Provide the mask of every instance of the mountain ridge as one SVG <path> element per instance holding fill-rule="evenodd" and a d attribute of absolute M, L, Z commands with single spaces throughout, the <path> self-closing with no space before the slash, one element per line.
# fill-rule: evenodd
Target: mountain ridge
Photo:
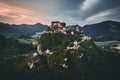
<path fill-rule="evenodd" d="M 94 24 L 86 25 L 83 27 L 81 28 L 83 29 L 85 34 L 92 37 L 94 40 L 120 40 L 120 34 L 119 36 L 120 32 L 120 22 L 118 22 L 109 20 L 107 21 L 106 21 Z"/>
<path fill-rule="evenodd" d="M 93 24 L 89 24 L 84 26 L 76 25 L 70 25 L 70 28 L 75 29 L 77 27 L 85 32 L 83 33 L 85 34 L 92 37 L 93 40 L 98 41 L 113 40 L 120 40 L 120 22 L 116 21 L 108 20 L 106 21 L 105 21 Z M 46 30 L 49 27 L 46 25 L 44 25 L 40 23 L 32 24 L 18 24 L 20 25 L 15 24 L 1 23 L 0 21 L 0 35 L 2 35 L 8 37 L 14 36 L 18 35 L 17 36 L 23 35 L 28 36 L 34 35 L 37 32 L 41 32 Z"/>
<path fill-rule="evenodd" d="M 17 25 L 15 24 L 1 23 L 0 24 L 0 35 L 3 35 L 7 37 L 10 37 L 15 35 L 20 36 L 21 35 L 30 36 L 36 33 L 37 32 L 41 32 L 47 29 L 48 26 L 46 25 L 40 24 L 42 23 L 37 23 L 32 25 L 24 24 Z"/>

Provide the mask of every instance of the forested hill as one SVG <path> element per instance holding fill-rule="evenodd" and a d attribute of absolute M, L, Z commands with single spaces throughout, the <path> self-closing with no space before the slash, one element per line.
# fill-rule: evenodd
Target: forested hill
<path fill-rule="evenodd" d="M 112 21 L 108 20 L 110 21 L 106 21 L 102 22 L 96 24 L 86 25 L 81 29 L 83 29 L 85 34 L 92 37 L 94 40 L 102 40 L 100 41 L 105 40 L 120 40 L 120 34 L 119 36 L 120 32 L 120 22 Z"/>
<path fill-rule="evenodd" d="M 64 33 L 59 33 L 61 32 L 56 33 L 56 29 L 55 31 L 54 29 L 52 33 L 51 30 L 46 31 L 43 35 L 42 35 L 39 41 L 39 42 L 41 45 L 42 52 L 43 51 L 49 50 L 50 51 L 46 56 L 46 60 L 45 60 L 50 71 L 51 71 L 49 77 L 52 79 L 51 77 L 54 76 L 54 80 L 60 80 L 58 79 L 65 80 L 102 80 L 111 80 L 115 78 L 116 79 L 118 78 L 118 74 L 120 69 L 118 69 L 119 64 L 118 66 L 119 61 L 115 61 L 120 57 L 116 54 L 114 54 L 114 55 L 109 52 L 107 52 L 100 48 L 96 46 L 90 37 L 86 36 L 82 33 L 82 31 L 69 30 Z M 70 34 L 73 32 L 74 32 L 74 34 Z M 110 74 L 113 73 L 116 72 L 115 74 Z M 111 66 L 114 65 L 114 67 Z M 113 68 L 113 72 L 112 70 Z"/>
<path fill-rule="evenodd" d="M 98 40 L 100 41 L 109 40 L 107 41 L 112 40 L 120 40 L 120 34 L 119 36 L 120 32 L 120 22 L 113 21 L 107 20 L 109 21 L 105 21 L 98 23 L 94 24 L 86 25 L 82 27 L 78 25 L 73 25 L 67 26 L 73 29 L 75 29 L 77 26 L 80 30 L 81 29 L 85 32 L 83 33 L 89 36 L 92 37 L 93 40 Z M 20 36 L 23 35 L 30 37 L 30 36 L 35 34 L 36 32 L 40 32 L 44 31 L 49 27 L 46 25 L 44 25 L 40 23 L 38 23 L 31 25 L 24 24 L 18 25 L 13 24 L 13 25 L 10 24 L 0 23 L 0 35 L 2 35 L 6 37 Z"/>
<path fill-rule="evenodd" d="M 0 35 L 2 35 L 6 37 L 17 36 L 26 35 L 24 36 L 29 36 L 33 35 L 37 32 L 41 32 L 47 29 L 49 27 L 46 25 L 44 25 L 40 23 L 32 24 L 34 25 L 21 24 L 22 25 L 10 24 L 0 23 Z"/>
<path fill-rule="evenodd" d="M 33 49 L 29 45 L 24 48 L 22 46 L 22 51 L 26 51 L 27 49 L 28 53 L 26 56 L 11 55 L 13 56 L 0 55 L 0 71 L 1 79 L 4 80 L 52 80 L 119 80 L 120 68 L 120 55 L 115 51 L 112 52 L 108 50 L 104 50 L 101 48 L 95 45 L 91 37 L 87 36 L 82 33 L 82 30 L 76 29 L 67 29 L 55 26 L 55 27 L 48 28 L 41 36 L 41 37 L 38 41 L 36 52 L 35 51 L 33 46 Z M 17 49 L 19 50 L 18 46 L 16 49 L 15 45 L 11 46 L 5 47 L 5 51 L 11 49 L 9 50 L 13 50 L 9 53 L 13 53 Z M 8 42 L 11 45 L 10 43 L 14 43 L 14 41 L 13 40 L 9 41 L 9 39 L 6 41 L 6 39 L 2 40 L 2 36 L 0 40 L 3 45 L 6 42 Z M 32 49 L 34 53 L 33 54 L 28 52 L 29 49 L 32 52 Z M 2 51 L 4 47 L 0 46 L 0 47 Z"/>

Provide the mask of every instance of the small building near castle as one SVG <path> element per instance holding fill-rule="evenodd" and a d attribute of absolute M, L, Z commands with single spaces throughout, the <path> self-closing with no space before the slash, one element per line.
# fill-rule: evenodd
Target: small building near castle
<path fill-rule="evenodd" d="M 50 55 L 54 53 L 52 52 L 48 49 L 45 51 L 45 54 L 50 54 Z"/>
<path fill-rule="evenodd" d="M 86 41 L 91 40 L 91 37 L 87 36 L 83 36 L 82 38 L 82 42 Z"/>

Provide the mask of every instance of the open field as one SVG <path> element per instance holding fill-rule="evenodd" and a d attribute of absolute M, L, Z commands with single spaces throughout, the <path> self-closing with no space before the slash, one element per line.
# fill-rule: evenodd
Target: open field
<path fill-rule="evenodd" d="M 110 47 L 115 48 L 120 50 L 120 41 L 103 41 L 99 42 L 95 42 L 95 44 L 101 47 Z"/>
<path fill-rule="evenodd" d="M 26 39 L 18 39 L 18 40 L 20 43 L 29 44 L 31 43 L 30 40 Z"/>

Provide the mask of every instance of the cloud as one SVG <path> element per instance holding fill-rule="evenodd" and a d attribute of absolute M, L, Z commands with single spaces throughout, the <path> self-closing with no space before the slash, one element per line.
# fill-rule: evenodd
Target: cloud
<path fill-rule="evenodd" d="M 103 12 L 100 13 L 87 18 L 86 21 L 94 21 L 94 20 L 102 18 L 107 16 L 111 13 L 109 12 L 105 12 L 107 11 Z"/>
<path fill-rule="evenodd" d="M 120 14 L 119 16 L 120 11 L 120 7 L 115 7 L 117 8 L 113 8 L 99 13 L 89 17 L 86 19 L 86 22 L 91 23 L 99 22 L 107 20 L 111 20 L 120 21 Z"/>
<path fill-rule="evenodd" d="M 46 19 L 48 19 L 50 18 L 46 15 L 42 13 L 40 14 L 39 12 L 39 15 L 35 12 L 31 10 L 27 9 L 25 9 L 21 8 L 8 5 L 4 4 L 5 3 L 0 3 L 0 14 L 1 12 L 0 17 L 0 21 L 2 22 L 15 23 L 19 24 L 23 23 L 27 23 L 32 24 L 37 22 L 41 22 L 46 24 Z"/>
<path fill-rule="evenodd" d="M 93 6 L 99 2 L 99 0 L 84 0 L 84 1 L 81 6 L 80 9 L 80 10 L 84 11 L 89 9 L 93 7 Z"/>
<path fill-rule="evenodd" d="M 63 21 L 69 24 L 78 24 L 83 25 L 91 23 L 89 22 L 93 23 L 93 22 L 95 23 L 99 21 L 108 20 L 106 19 L 116 20 L 120 20 L 119 15 L 119 9 L 115 9 L 118 7 L 120 7 L 120 0 L 85 0 L 0 0 L 0 4 L 3 4 L 1 5 L 0 6 L 0 17 L 1 15 L 0 21 L 4 22 L 17 23 L 33 23 L 40 22 L 46 24 L 51 24 L 49 23 L 53 20 L 58 20 Z"/>

